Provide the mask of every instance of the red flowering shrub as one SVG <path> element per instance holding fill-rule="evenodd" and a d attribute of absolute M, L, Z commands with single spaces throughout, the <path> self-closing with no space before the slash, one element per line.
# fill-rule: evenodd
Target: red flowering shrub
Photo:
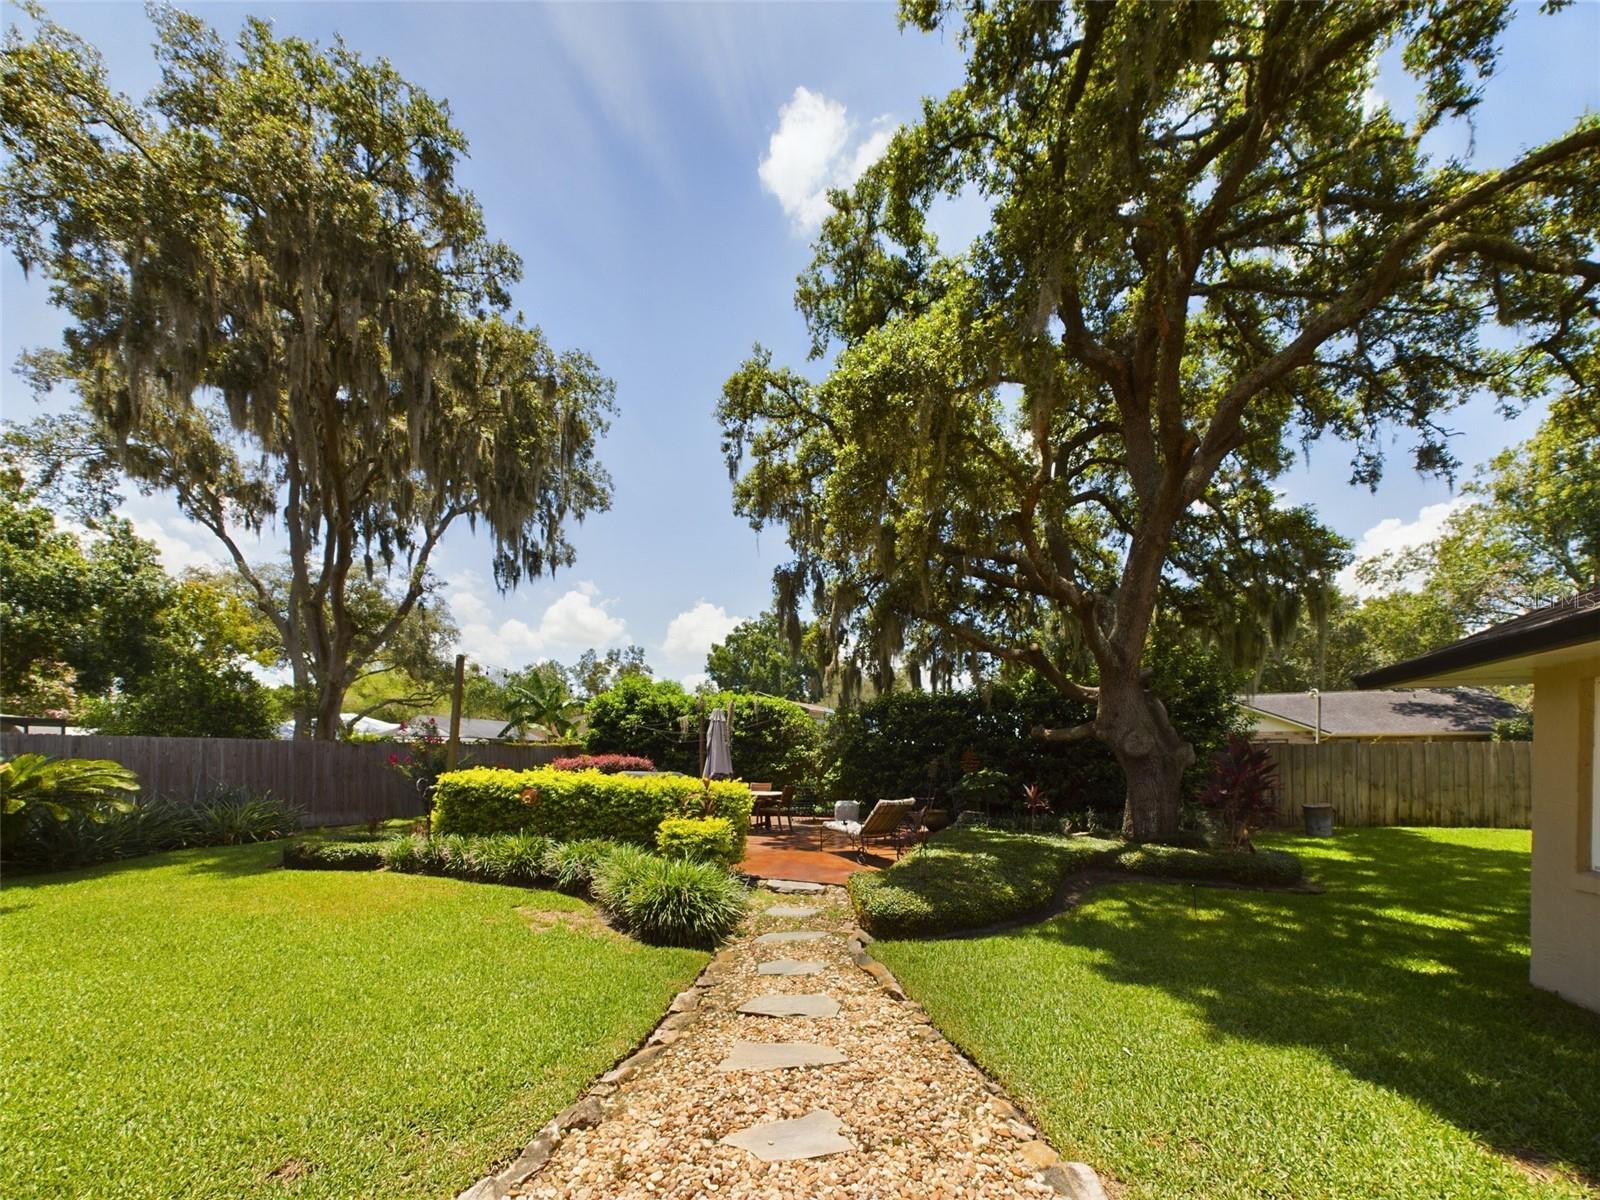
<path fill-rule="evenodd" d="M 655 771 L 655 764 L 647 758 L 620 754 L 601 754 L 597 755 L 580 755 L 555 759 L 549 765 L 552 769 L 566 771 L 597 770 L 604 774 L 614 774 L 626 771 Z"/>

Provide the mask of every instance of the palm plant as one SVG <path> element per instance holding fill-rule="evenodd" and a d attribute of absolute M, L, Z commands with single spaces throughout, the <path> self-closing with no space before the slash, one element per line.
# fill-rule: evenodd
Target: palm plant
<path fill-rule="evenodd" d="M 130 813 L 135 805 L 127 796 L 140 790 L 136 773 L 111 760 L 55 759 L 39 753 L 23 753 L 0 763 L 0 810 L 8 817 L 24 818 L 39 810 L 62 822 L 77 814 L 98 822 L 107 820 L 112 813 Z"/>
<path fill-rule="evenodd" d="M 505 705 L 508 721 L 499 734 L 504 737 L 513 730 L 524 731 L 533 726 L 542 726 L 557 738 L 565 738 L 571 734 L 583 709 L 582 703 L 571 696 L 564 681 L 542 672 L 534 672 L 524 680 L 507 686 Z"/>

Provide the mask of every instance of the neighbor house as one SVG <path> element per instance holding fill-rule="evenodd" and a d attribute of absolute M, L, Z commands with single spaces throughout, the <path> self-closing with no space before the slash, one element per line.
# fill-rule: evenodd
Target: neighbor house
<path fill-rule="evenodd" d="M 1382 688 L 1400 684 L 1533 684 L 1531 979 L 1534 984 L 1600 1012 L 1600 591 L 1599 587 L 1578 597 L 1526 614 L 1419 657 L 1356 678 L 1363 688 Z"/>
<path fill-rule="evenodd" d="M 1488 690 L 1462 687 L 1374 691 L 1263 693 L 1238 697 L 1238 704 L 1252 724 L 1251 740 L 1267 742 L 1488 740 L 1498 722 L 1523 715 L 1523 709 Z"/>

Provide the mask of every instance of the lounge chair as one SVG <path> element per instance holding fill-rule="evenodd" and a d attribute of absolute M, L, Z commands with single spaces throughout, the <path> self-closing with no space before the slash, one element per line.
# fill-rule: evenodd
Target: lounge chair
<path fill-rule="evenodd" d="M 870 841 L 891 841 L 895 846 L 897 860 L 906 844 L 920 832 L 920 827 L 910 819 L 916 798 L 877 801 L 864 821 L 834 820 L 823 823 L 825 828 L 846 835 L 854 843 L 859 861 L 864 861 L 866 844 Z"/>

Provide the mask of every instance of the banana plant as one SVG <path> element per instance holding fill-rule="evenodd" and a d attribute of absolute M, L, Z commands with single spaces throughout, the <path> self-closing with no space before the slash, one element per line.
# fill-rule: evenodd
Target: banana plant
<path fill-rule="evenodd" d="M 505 705 L 508 722 L 499 734 L 503 738 L 513 730 L 524 731 L 533 726 L 542 726 L 558 739 L 571 735 L 584 705 L 571 697 L 564 682 L 541 672 L 533 672 L 525 681 L 510 685 L 506 690 Z"/>
<path fill-rule="evenodd" d="M 0 810 L 6 817 L 23 816 L 34 810 L 44 811 L 59 822 L 81 814 L 102 823 L 113 813 L 130 813 L 135 806 L 130 796 L 140 790 L 136 773 L 112 760 L 57 758 L 35 753 L 24 753 L 0 762 Z"/>

